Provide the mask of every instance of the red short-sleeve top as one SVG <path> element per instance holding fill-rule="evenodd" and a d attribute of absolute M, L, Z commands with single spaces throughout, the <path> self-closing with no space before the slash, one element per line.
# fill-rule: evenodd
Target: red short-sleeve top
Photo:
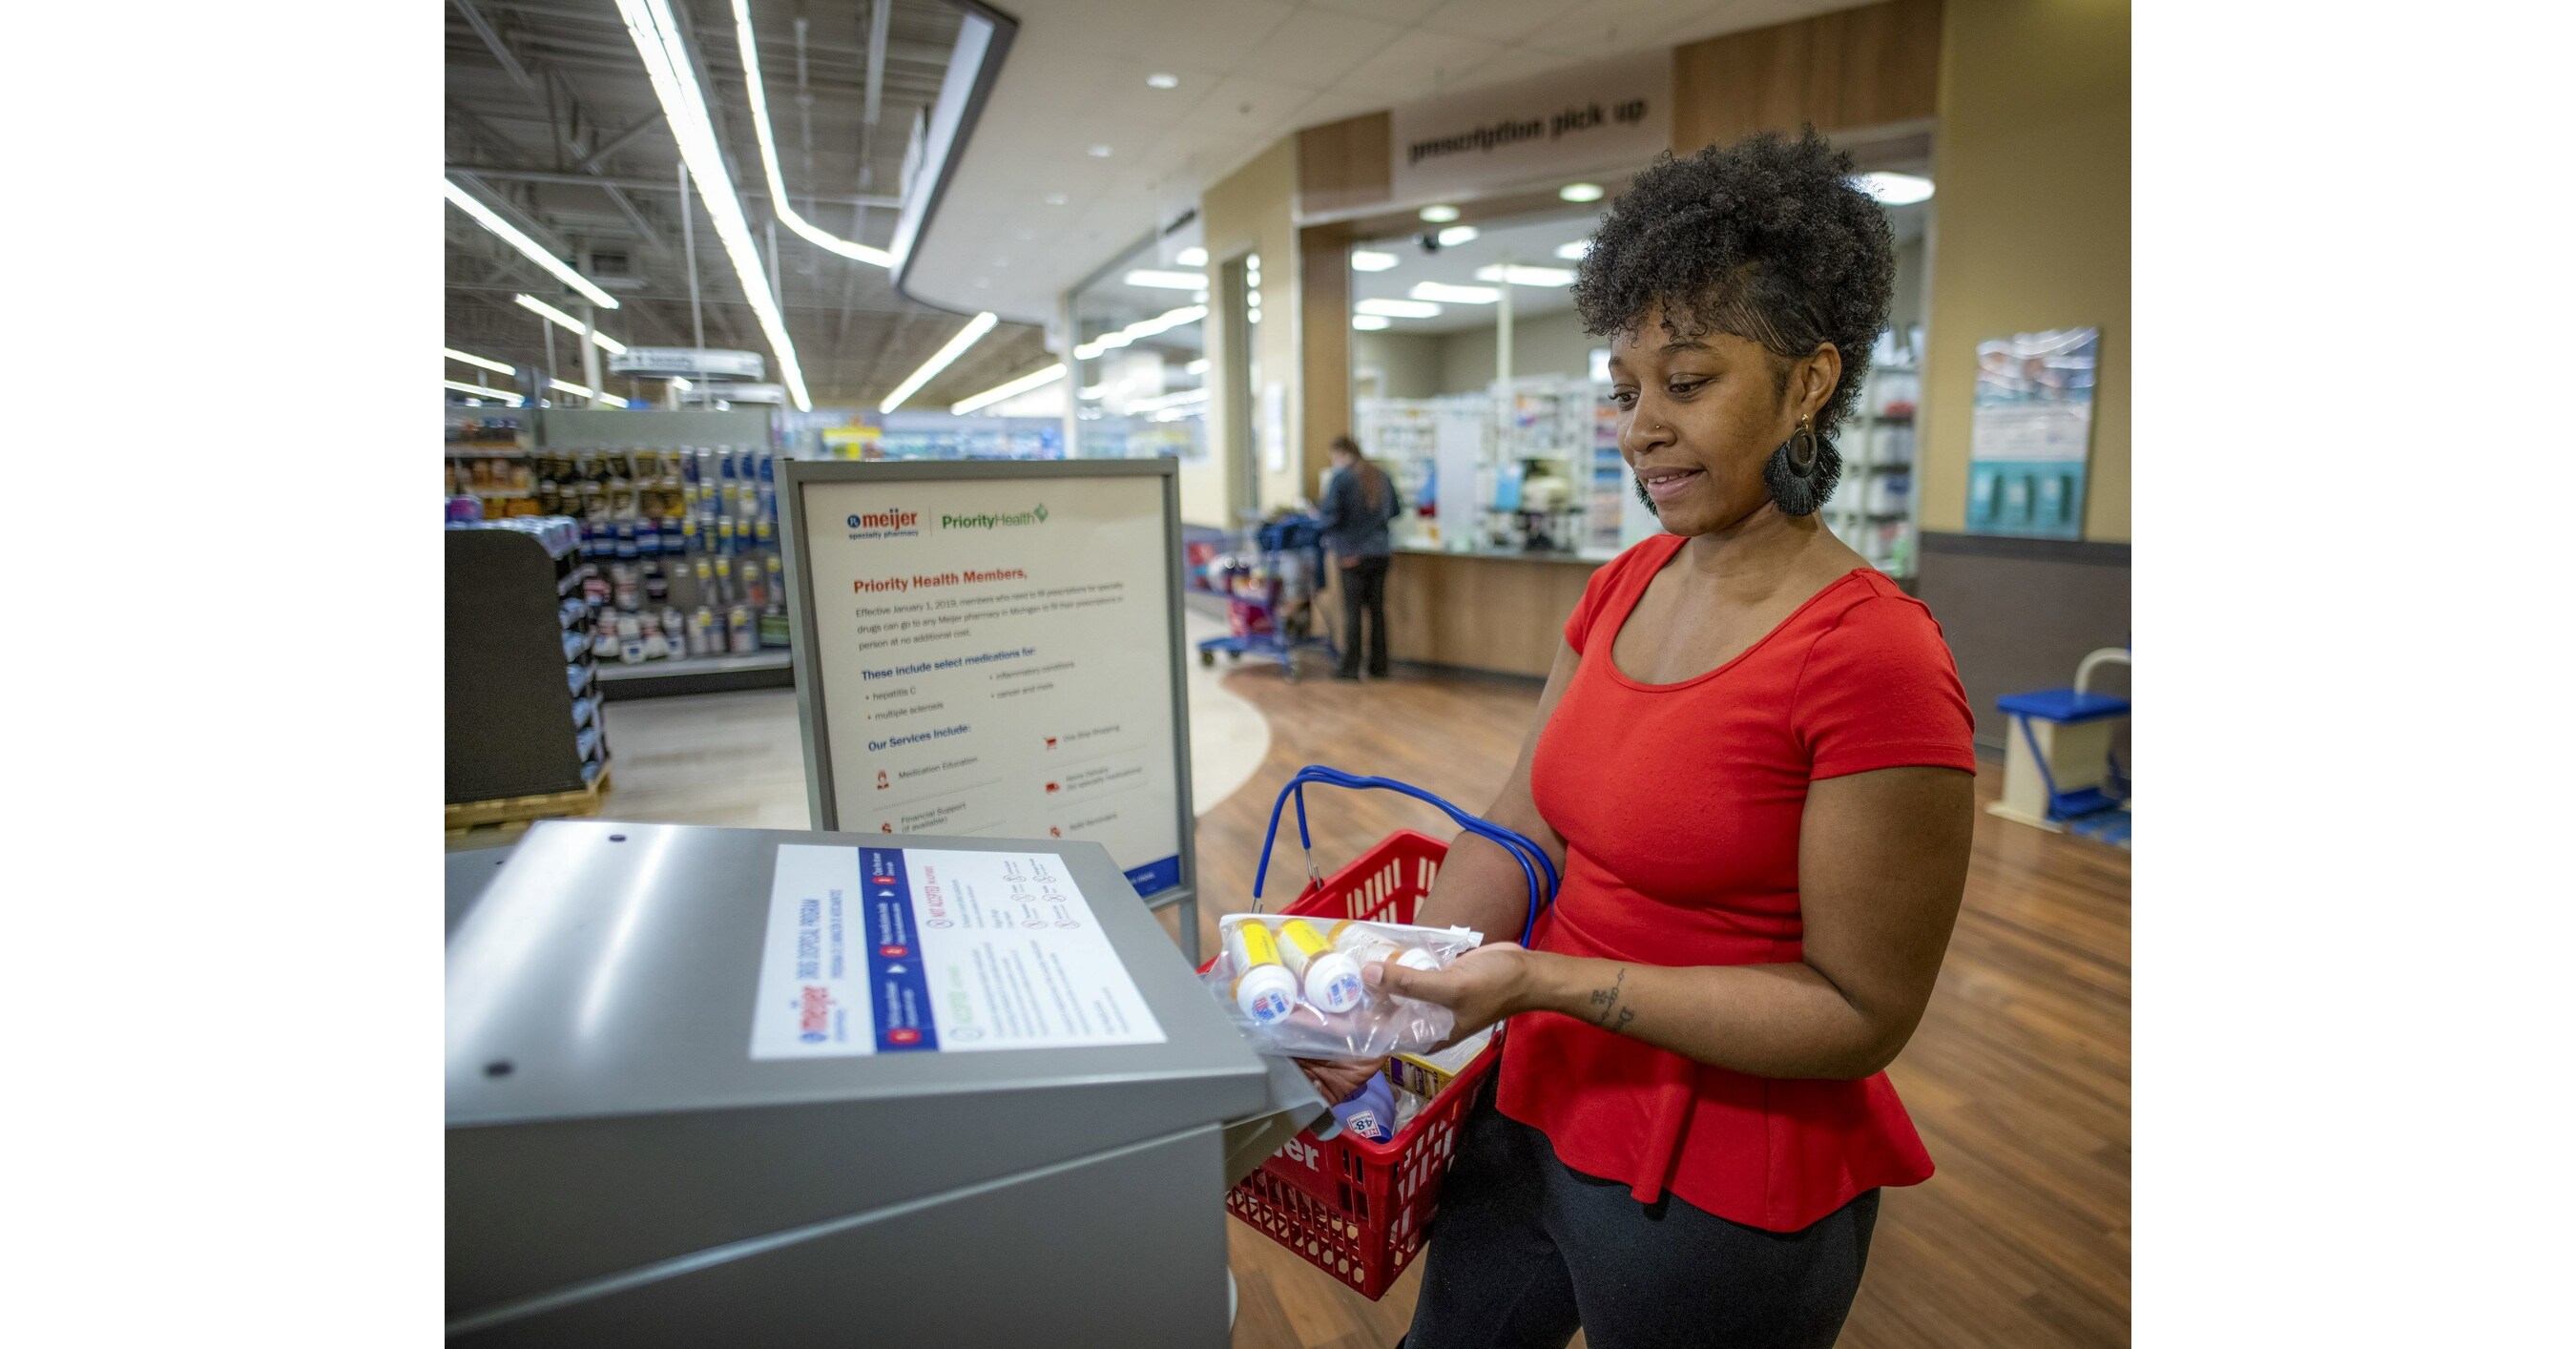
<path fill-rule="evenodd" d="M 1539 950 L 1667 966 L 1784 963 L 1801 958 L 1798 841 L 1810 782 L 1894 766 L 1934 765 L 1975 771 L 1971 716 L 1948 649 L 1930 613 L 1874 569 L 1857 569 L 1828 585 L 1755 645 L 1717 669 L 1672 685 L 1642 685 L 1615 669 L 1611 644 L 1645 588 L 1686 540 L 1661 534 L 1600 567 L 1564 630 L 1581 661 L 1537 745 L 1530 780 L 1536 808 L 1568 844 L 1562 890 L 1534 942 Z M 1872 1187 L 1917 1184 L 1933 1172 L 1930 1159 L 1884 1074 L 1860 1080 L 1767 1079 L 1702 1064 L 1558 1013 L 1529 1011 L 1513 1018 L 1499 1077 L 1500 1111 L 1546 1133 L 1566 1166 L 1627 1184 L 1641 1202 L 1668 1190 L 1705 1211 L 1770 1231 L 1802 1229 Z"/>

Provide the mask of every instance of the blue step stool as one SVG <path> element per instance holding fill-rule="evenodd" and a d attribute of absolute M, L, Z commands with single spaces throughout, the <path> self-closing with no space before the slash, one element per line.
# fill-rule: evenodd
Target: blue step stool
<path fill-rule="evenodd" d="M 1997 708 L 2012 719 L 2001 799 L 1987 808 L 1994 815 L 2058 833 L 2074 826 L 2078 833 L 2127 846 L 2127 784 L 2122 781 L 2109 752 L 2115 732 L 2130 716 L 2130 700 L 2068 688 L 2013 694 L 1998 699 Z M 2116 811 L 2118 819 L 2103 818 Z"/>

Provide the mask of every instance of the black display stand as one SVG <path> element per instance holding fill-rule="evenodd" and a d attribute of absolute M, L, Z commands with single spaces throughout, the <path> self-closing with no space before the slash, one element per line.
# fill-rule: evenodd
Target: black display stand
<path fill-rule="evenodd" d="M 509 529 L 453 529 L 446 532 L 446 802 L 454 804 L 587 790 L 605 773 L 608 756 L 600 715 L 601 692 L 594 663 L 591 621 L 581 596 L 579 551 L 553 557 L 535 535 Z"/>

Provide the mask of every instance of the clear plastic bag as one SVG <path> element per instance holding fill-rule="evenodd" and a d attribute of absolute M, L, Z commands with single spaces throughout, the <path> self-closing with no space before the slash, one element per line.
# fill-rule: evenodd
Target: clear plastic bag
<path fill-rule="evenodd" d="M 1260 914 L 1227 914 L 1218 921 L 1224 951 L 1200 977 L 1217 1002 L 1258 1053 L 1275 1056 L 1341 1060 L 1380 1058 L 1398 1052 L 1426 1050 L 1446 1040 L 1454 1028 L 1454 1016 L 1447 1007 L 1369 990 L 1359 974 L 1366 964 L 1391 959 L 1419 969 L 1442 969 L 1482 942 L 1482 935 L 1470 930 Z"/>

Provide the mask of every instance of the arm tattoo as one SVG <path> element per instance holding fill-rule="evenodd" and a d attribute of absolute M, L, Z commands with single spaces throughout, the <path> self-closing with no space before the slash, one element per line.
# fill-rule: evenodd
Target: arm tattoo
<path fill-rule="evenodd" d="M 1626 970 L 1624 964 L 1619 970 L 1612 986 L 1592 990 L 1588 996 L 1591 1005 L 1599 1010 L 1594 1023 L 1598 1027 L 1618 1032 L 1633 1018 L 1633 1009 L 1619 1007 Z"/>

